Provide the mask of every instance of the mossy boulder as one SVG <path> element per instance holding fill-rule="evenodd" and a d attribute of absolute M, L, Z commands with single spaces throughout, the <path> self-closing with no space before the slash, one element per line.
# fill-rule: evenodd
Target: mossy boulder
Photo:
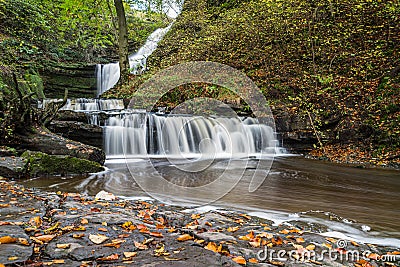
<path fill-rule="evenodd" d="M 80 174 L 98 172 L 104 170 L 104 169 L 99 163 L 91 161 L 85 159 L 81 159 L 74 157 L 62 155 L 50 155 L 40 152 L 36 152 L 26 151 L 20 156 L 26 160 L 25 171 L 28 175 L 33 176 L 52 174 L 52 175 L 65 174 Z"/>

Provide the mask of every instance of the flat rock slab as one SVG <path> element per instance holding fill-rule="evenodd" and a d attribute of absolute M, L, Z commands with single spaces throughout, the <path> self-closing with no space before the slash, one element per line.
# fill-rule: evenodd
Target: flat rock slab
<path fill-rule="evenodd" d="M 29 259 L 33 252 L 33 247 L 24 245 L 17 244 L 11 243 L 13 244 L 0 244 L 0 263 L 7 264 L 24 262 Z M 14 225 L 2 225 L 0 228 L 0 238 L 8 237 L 15 238 L 22 238 L 29 241 L 29 238 L 21 227 Z"/>

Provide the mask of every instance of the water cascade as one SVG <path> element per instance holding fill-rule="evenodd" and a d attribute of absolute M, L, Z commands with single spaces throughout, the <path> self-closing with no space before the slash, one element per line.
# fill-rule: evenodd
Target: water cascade
<path fill-rule="evenodd" d="M 140 74 L 146 70 L 146 63 L 148 56 L 152 54 L 157 47 L 158 43 L 168 31 L 172 25 L 167 26 L 169 27 L 164 28 L 160 28 L 153 32 L 147 39 L 146 43 L 135 53 L 129 56 L 129 61 L 131 73 L 136 74 Z M 106 91 L 114 86 L 118 82 L 120 75 L 119 62 L 104 64 L 99 64 L 96 66 L 97 80 L 97 96 L 99 96 Z"/>
<path fill-rule="evenodd" d="M 203 117 L 199 116 L 165 116 L 144 112 L 142 113 L 128 113 L 115 116 L 109 117 L 105 123 L 104 140 L 104 148 L 108 157 L 140 157 L 145 155 L 164 156 L 191 156 L 195 157 L 201 154 L 208 154 L 211 156 L 223 157 L 238 156 L 247 156 L 262 153 L 276 153 L 275 148 L 277 143 L 273 129 L 266 125 L 258 124 L 256 120 L 252 118 Z"/>
<path fill-rule="evenodd" d="M 60 110 L 69 110 L 85 112 L 96 111 L 120 110 L 124 109 L 124 105 L 123 100 L 119 99 L 93 99 L 80 98 L 76 99 L 68 99 L 65 105 Z M 40 103 L 40 107 L 44 108 L 51 103 L 60 103 L 64 100 L 60 99 L 45 99 Z"/>

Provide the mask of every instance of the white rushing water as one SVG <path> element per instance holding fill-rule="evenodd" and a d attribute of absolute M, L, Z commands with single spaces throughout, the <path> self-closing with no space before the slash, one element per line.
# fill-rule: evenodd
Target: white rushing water
<path fill-rule="evenodd" d="M 96 111 L 101 111 L 120 110 L 124 109 L 124 104 L 122 99 L 93 99 L 79 98 L 77 99 L 67 99 L 66 104 L 59 110 L 69 110 L 85 112 Z M 44 108 L 52 103 L 60 103 L 64 100 L 60 99 L 44 99 L 40 105 L 40 107 Z"/>
<path fill-rule="evenodd" d="M 105 123 L 104 140 L 104 148 L 108 157 L 119 157 L 124 158 L 125 156 L 164 155 L 172 156 L 191 155 L 195 157 L 200 154 L 207 154 L 211 156 L 248 156 L 263 152 L 275 154 L 276 150 L 277 142 L 273 128 L 266 125 L 260 124 L 253 118 L 247 118 L 242 120 L 238 118 L 216 117 L 218 118 L 195 116 L 160 116 L 153 113 L 128 113 L 108 118 Z"/>
<path fill-rule="evenodd" d="M 146 70 L 146 63 L 147 59 L 154 51 L 157 47 L 158 43 L 170 29 L 171 25 L 164 28 L 160 28 L 153 32 L 147 39 L 145 44 L 135 53 L 129 56 L 129 61 L 131 73 L 136 74 L 140 74 Z M 99 96 L 106 91 L 114 86 L 118 82 L 120 74 L 119 62 L 114 63 L 104 64 L 99 64 L 96 66 L 97 80 L 97 96 Z"/>

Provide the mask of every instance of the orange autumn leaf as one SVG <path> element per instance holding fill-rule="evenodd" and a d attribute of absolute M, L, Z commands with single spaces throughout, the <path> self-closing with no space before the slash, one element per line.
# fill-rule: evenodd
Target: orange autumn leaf
<path fill-rule="evenodd" d="M 89 223 L 87 219 L 85 218 L 83 218 L 80 223 L 83 224 L 88 224 Z"/>
<path fill-rule="evenodd" d="M 282 229 L 284 230 L 279 231 L 279 233 L 286 235 L 290 233 L 290 231 L 286 229 Z"/>
<path fill-rule="evenodd" d="M 233 258 L 232 260 L 237 263 L 242 265 L 246 265 L 246 261 L 244 257 L 240 256 Z"/>
<path fill-rule="evenodd" d="M 297 239 L 296 237 L 296 242 L 299 243 L 304 243 L 305 242 L 304 238 L 300 237 L 298 237 Z"/>
<path fill-rule="evenodd" d="M 196 220 L 194 219 L 199 219 L 201 215 L 199 214 L 192 214 L 191 217 L 191 219 Z"/>
<path fill-rule="evenodd" d="M 273 234 L 271 233 L 263 232 L 259 234 L 258 233 L 257 237 L 262 237 L 270 239 L 273 238 Z"/>
<path fill-rule="evenodd" d="M 147 245 L 140 243 L 135 241 L 134 243 L 135 247 L 141 250 L 145 250 L 148 249 Z"/>
<path fill-rule="evenodd" d="M 4 237 L 0 237 L 0 244 L 6 244 L 15 243 L 18 239 L 13 237 L 7 236 L 2 236 Z"/>
<path fill-rule="evenodd" d="M 117 260 L 119 259 L 119 255 L 117 254 L 113 254 L 106 257 L 101 258 L 97 259 L 100 261 L 112 261 Z"/>
<path fill-rule="evenodd" d="M 162 238 L 163 236 L 163 234 L 159 232 L 150 232 L 150 235 L 156 237 Z"/>
<path fill-rule="evenodd" d="M 230 232 L 235 232 L 241 228 L 238 226 L 234 227 L 228 227 L 227 231 Z"/>
<path fill-rule="evenodd" d="M 109 231 L 105 228 L 98 228 L 98 231 L 107 232 Z"/>
<path fill-rule="evenodd" d="M 254 233 L 253 231 L 249 231 L 251 232 L 245 236 L 240 236 L 239 239 L 242 240 L 248 241 L 253 239 L 254 237 Z"/>
<path fill-rule="evenodd" d="M 179 241 L 185 241 L 193 239 L 193 237 L 191 235 L 187 234 L 182 234 L 184 235 L 180 235 L 177 239 Z"/>
<path fill-rule="evenodd" d="M 54 236 L 56 235 L 44 235 L 36 237 L 37 239 L 45 243 L 49 242 L 56 237 Z"/>
<path fill-rule="evenodd" d="M 248 262 L 253 263 L 258 263 L 258 260 L 256 258 L 252 258 L 248 260 Z"/>
<path fill-rule="evenodd" d="M 216 243 L 212 242 L 209 242 L 204 248 L 208 250 L 210 250 L 217 253 L 218 251 L 218 245 L 217 247 Z"/>

